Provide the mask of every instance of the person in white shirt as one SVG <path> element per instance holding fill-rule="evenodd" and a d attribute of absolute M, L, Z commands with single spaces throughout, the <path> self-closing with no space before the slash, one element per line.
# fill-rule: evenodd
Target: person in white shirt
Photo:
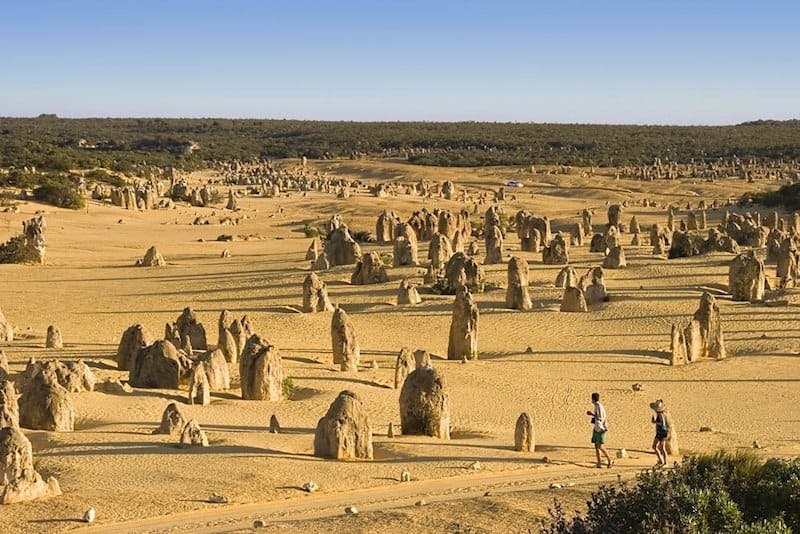
<path fill-rule="evenodd" d="M 595 392 L 590 396 L 593 404 L 593 409 L 585 413 L 592 418 L 593 430 L 591 442 L 594 444 L 595 448 L 597 462 L 595 467 L 602 468 L 601 457 L 602 452 L 607 462 L 607 467 L 611 468 L 614 464 L 605 447 L 606 434 L 608 429 L 607 424 L 607 414 L 605 408 L 600 402 L 600 394 Z"/>

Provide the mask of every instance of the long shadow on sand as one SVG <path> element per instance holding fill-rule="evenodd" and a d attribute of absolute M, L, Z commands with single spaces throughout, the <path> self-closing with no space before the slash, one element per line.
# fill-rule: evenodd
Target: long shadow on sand
<path fill-rule="evenodd" d="M 104 456 L 137 455 L 227 455 L 238 457 L 259 457 L 269 455 L 279 455 L 288 456 L 292 453 L 264 448 L 234 445 L 220 445 L 212 442 L 209 447 L 194 447 L 180 448 L 176 444 L 166 443 L 119 442 L 113 443 L 78 443 L 70 444 L 68 448 L 85 448 L 89 450 L 47 451 L 38 453 L 37 456 L 44 457 Z"/>
<path fill-rule="evenodd" d="M 210 425 L 203 425 L 203 428 L 212 431 L 235 433 L 249 433 L 251 432 L 262 433 L 267 431 L 267 425 L 259 427 L 257 426 L 245 426 L 223 425 L 214 424 Z M 316 430 L 313 428 L 297 427 L 281 427 L 279 434 L 299 435 L 302 434 L 313 434 Z"/>

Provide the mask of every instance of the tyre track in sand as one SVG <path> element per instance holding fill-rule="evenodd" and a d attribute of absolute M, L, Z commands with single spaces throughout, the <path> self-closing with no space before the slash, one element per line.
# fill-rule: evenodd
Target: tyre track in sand
<path fill-rule="evenodd" d="M 385 510 L 412 506 L 422 498 L 428 503 L 446 502 L 482 497 L 488 490 L 494 494 L 545 489 L 552 483 L 563 484 L 602 484 L 630 478 L 650 465 L 649 458 L 637 458 L 627 465 L 617 466 L 612 470 L 597 470 L 589 465 L 563 464 L 550 467 L 497 472 L 483 471 L 461 476 L 399 483 L 393 485 L 356 489 L 332 493 L 318 493 L 274 501 L 222 505 L 218 507 L 114 523 L 99 524 L 80 530 L 85 533 L 124 532 L 128 533 L 181 532 L 204 534 L 241 531 L 251 529 L 254 518 L 264 519 L 268 525 L 293 521 L 320 519 L 342 515 L 345 506 L 354 506 L 361 512 Z"/>

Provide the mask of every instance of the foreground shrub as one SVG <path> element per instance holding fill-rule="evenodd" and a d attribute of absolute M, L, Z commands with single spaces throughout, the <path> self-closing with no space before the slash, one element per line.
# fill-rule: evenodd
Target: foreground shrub
<path fill-rule="evenodd" d="M 686 458 L 682 464 L 669 471 L 650 470 L 638 475 L 634 484 L 622 483 L 618 486 L 603 486 L 591 496 L 586 514 L 576 513 L 570 520 L 558 502 L 550 511 L 551 521 L 540 531 L 545 534 L 638 533 L 670 533 L 674 532 L 703 533 L 729 532 L 734 533 L 788 533 L 800 530 L 800 458 L 789 461 L 774 459 L 764 462 L 752 453 L 731 453 L 722 451 L 715 454 Z"/>

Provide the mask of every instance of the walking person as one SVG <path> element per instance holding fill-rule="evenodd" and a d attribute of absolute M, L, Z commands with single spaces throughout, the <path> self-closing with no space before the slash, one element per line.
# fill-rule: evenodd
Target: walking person
<path fill-rule="evenodd" d="M 601 457 L 601 452 L 606 460 L 606 464 L 608 468 L 613 467 L 614 463 L 610 457 L 605 447 L 606 434 L 608 430 L 607 421 L 607 414 L 605 408 L 600 402 L 600 394 L 596 392 L 591 394 L 591 398 L 593 405 L 593 410 L 585 412 L 591 419 L 593 426 L 593 430 L 591 442 L 594 444 L 595 448 L 597 462 L 595 467 L 602 468 Z"/>
<path fill-rule="evenodd" d="M 668 465 L 668 455 L 666 447 L 666 443 L 669 438 L 670 430 L 668 417 L 665 411 L 665 404 L 662 398 L 650 403 L 650 408 L 656 413 L 651 417 L 651 421 L 655 426 L 655 436 L 652 447 L 656 454 L 658 459 L 656 467 L 662 467 Z"/>

